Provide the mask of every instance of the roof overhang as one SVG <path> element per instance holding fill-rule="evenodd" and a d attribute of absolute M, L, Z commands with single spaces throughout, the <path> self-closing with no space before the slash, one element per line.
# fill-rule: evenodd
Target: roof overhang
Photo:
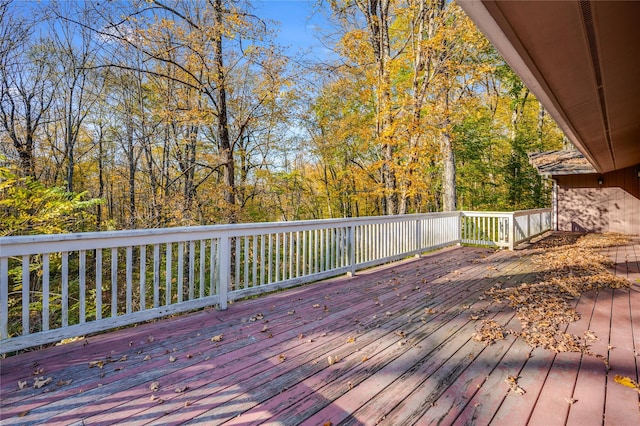
<path fill-rule="evenodd" d="M 526 1 L 457 0 L 460 5 L 540 101 L 574 145 L 580 150 L 599 172 L 606 172 L 640 164 L 640 1 Z"/>

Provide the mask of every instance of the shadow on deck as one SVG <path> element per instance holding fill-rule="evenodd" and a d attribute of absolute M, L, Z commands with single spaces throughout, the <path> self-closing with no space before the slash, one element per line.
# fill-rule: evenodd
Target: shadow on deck
<path fill-rule="evenodd" d="M 1 424 L 179 424 L 250 424 L 266 422 L 282 424 L 427 424 L 431 423 L 524 424 L 640 424 L 637 391 L 614 382 L 615 374 L 638 380 L 636 356 L 640 351 L 640 282 L 627 289 L 583 293 L 576 305 L 582 319 L 569 325 L 567 331 L 579 334 L 590 329 L 599 336 L 590 349 L 608 359 L 612 370 L 608 371 L 601 360 L 578 353 L 558 353 L 530 347 L 512 335 L 489 346 L 471 339 L 480 318 L 491 319 L 514 330 L 521 326 L 513 310 L 484 296 L 484 292 L 497 284 L 505 287 L 536 280 L 536 271 L 528 249 L 510 252 L 460 246 L 361 273 L 229 305 L 228 311 L 207 310 L 95 336 L 69 344 L 23 354 L 1 360 Z M 634 245 L 608 249 L 618 266 L 616 272 L 633 280 L 639 269 L 640 243 L 636 240 Z M 509 390 L 508 376 L 516 376 L 523 395 Z M 37 389 L 33 386 L 37 378 L 50 382 Z"/>

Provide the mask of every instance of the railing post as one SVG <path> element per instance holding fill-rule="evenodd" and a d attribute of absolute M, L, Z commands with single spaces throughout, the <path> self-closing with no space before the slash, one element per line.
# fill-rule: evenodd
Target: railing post
<path fill-rule="evenodd" d="M 509 213 L 507 217 L 508 217 L 508 246 L 509 250 L 513 250 L 515 245 L 514 243 L 515 235 L 515 214 L 513 213 Z"/>
<path fill-rule="evenodd" d="M 350 269 L 346 274 L 351 277 L 355 276 L 356 272 L 355 257 L 355 245 L 354 226 L 348 226 L 347 231 L 347 240 L 348 260 Z"/>
<path fill-rule="evenodd" d="M 228 292 L 230 281 L 230 274 L 231 256 L 230 243 L 231 237 L 227 235 L 220 236 L 220 243 L 218 247 L 219 271 L 217 292 L 219 297 L 219 306 L 221 310 L 227 309 L 228 299 Z"/>

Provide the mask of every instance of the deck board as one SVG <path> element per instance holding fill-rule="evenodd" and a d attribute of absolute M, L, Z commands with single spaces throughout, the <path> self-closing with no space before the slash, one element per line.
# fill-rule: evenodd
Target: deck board
<path fill-rule="evenodd" d="M 226 312 L 209 309 L 86 338 L 76 342 L 20 354 L 0 361 L 0 421 L 4 424 L 253 424 L 432 424 L 603 424 L 640 421 L 637 392 L 614 382 L 616 373 L 638 380 L 637 354 L 640 350 L 640 281 L 628 289 L 584 293 L 575 303 L 581 319 L 569 325 L 566 331 L 581 335 L 587 328 L 599 337 L 590 344 L 591 351 L 608 359 L 612 369 L 607 372 L 604 361 L 593 356 L 533 349 L 513 335 L 488 346 L 471 339 L 478 323 L 470 314 L 484 309 L 487 317 L 518 331 L 520 325 L 513 310 L 484 296 L 484 292 L 498 283 L 504 287 L 536 280 L 537 267 L 531 263 L 528 249 L 512 252 L 466 247 L 456 247 L 359 273 L 231 304 Z M 634 281 L 638 272 L 640 248 L 637 238 L 633 244 L 605 250 L 615 261 L 615 272 Z M 33 382 L 35 372 L 54 381 L 41 389 L 18 389 L 18 380 Z M 512 394 L 505 380 L 508 375 L 517 376 L 525 395 Z M 90 361 L 103 360 L 103 367 L 88 368 Z M 222 341 L 214 342 L 211 337 L 223 334 Z M 149 387 L 156 381 L 160 388 L 154 392 Z M 340 358 L 330 366 L 329 357 Z"/>

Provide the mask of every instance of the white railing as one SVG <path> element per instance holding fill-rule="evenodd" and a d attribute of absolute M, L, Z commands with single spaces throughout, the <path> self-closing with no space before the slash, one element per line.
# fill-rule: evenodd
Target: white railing
<path fill-rule="evenodd" d="M 526 212 L 508 213 L 484 213 L 460 212 L 287 222 L 246 224 L 72 234 L 12 237 L 0 238 L 0 354 L 157 318 L 170 314 L 216 305 L 222 310 L 231 301 L 359 270 L 461 242 L 465 243 L 512 247 L 514 239 L 550 225 L 550 213 L 538 212 L 530 215 Z"/>
<path fill-rule="evenodd" d="M 552 217 L 550 209 L 537 209 L 512 212 L 461 212 L 460 239 L 463 244 L 504 247 L 513 250 L 515 245 L 530 238 L 552 229 Z"/>

